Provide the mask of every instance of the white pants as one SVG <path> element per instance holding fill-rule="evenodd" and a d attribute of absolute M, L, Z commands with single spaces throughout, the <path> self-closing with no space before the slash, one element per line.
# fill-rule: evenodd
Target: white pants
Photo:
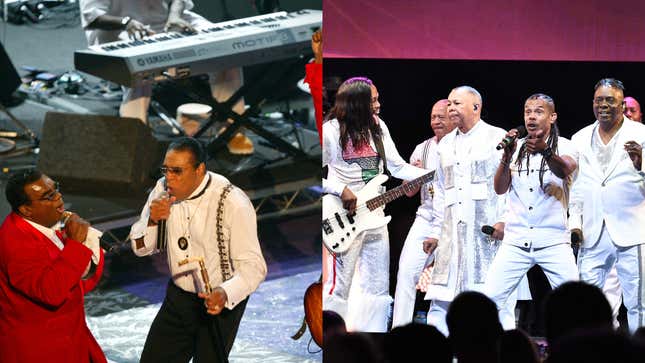
<path fill-rule="evenodd" d="M 392 329 L 393 328 L 411 323 L 413 319 L 414 309 L 416 294 L 416 285 L 420 275 L 425 266 L 428 256 L 423 250 L 423 241 L 430 233 L 430 222 L 421 216 L 417 216 L 409 231 L 400 255 L 396 286 L 394 301 Z"/>
<path fill-rule="evenodd" d="M 344 318 L 348 330 L 352 331 L 375 332 L 386 332 L 388 323 L 390 307 L 392 299 L 389 295 L 389 243 L 387 226 L 378 229 L 362 232 L 354 241 L 347 251 L 341 254 L 337 254 L 328 259 L 329 271 L 328 277 L 323 286 L 323 309 L 328 310 L 333 310 Z"/>
<path fill-rule="evenodd" d="M 553 289 L 565 282 L 578 280 L 578 272 L 573 253 L 569 244 L 563 243 L 535 250 L 527 250 L 506 243 L 502 243 L 489 269 L 484 289 L 485 294 L 491 298 L 497 305 L 499 310 L 505 307 L 510 295 L 517 287 L 530 268 L 536 265 L 540 265 Z"/>
<path fill-rule="evenodd" d="M 619 327 L 619 323 L 617 319 L 622 301 L 622 290 L 618 278 L 618 274 L 615 266 L 610 269 L 610 270 L 606 278 L 606 280 L 602 290 L 606 297 L 609 302 L 612 309 L 612 314 L 614 322 L 614 327 L 617 328 Z"/>
<path fill-rule="evenodd" d="M 611 269 L 615 265 L 623 294 L 623 302 L 627 310 L 629 330 L 633 333 L 637 328 L 644 325 L 645 299 L 643 275 L 645 264 L 643 244 L 626 247 L 619 247 L 614 244 L 605 226 L 603 225 L 600 237 L 596 244 L 589 248 L 581 248 L 578 257 L 578 262 L 581 279 L 600 288 L 604 287 Z M 642 238 L 641 235 L 635 238 Z"/>
<path fill-rule="evenodd" d="M 121 117 L 139 118 L 142 122 L 147 123 L 148 110 L 152 93 L 152 83 L 139 84 L 131 88 L 123 88 L 123 100 L 119 112 Z M 211 89 L 212 97 L 219 102 L 225 101 L 237 91 L 243 85 L 243 79 L 242 68 L 236 67 L 209 75 L 209 82 Z M 244 113 L 244 100 L 240 99 L 234 106 L 233 111 L 239 114 Z"/>

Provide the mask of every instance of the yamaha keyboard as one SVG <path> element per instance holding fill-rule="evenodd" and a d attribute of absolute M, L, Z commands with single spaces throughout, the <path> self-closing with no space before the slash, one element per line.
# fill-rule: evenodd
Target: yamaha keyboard
<path fill-rule="evenodd" d="M 322 25 L 322 10 L 302 10 L 293 12 L 280 12 L 212 24 L 205 28 L 199 28 L 195 34 L 185 34 L 172 32 L 156 34 L 139 40 L 120 41 L 93 46 L 85 50 L 75 51 L 74 57 L 75 69 L 126 86 L 142 82 L 151 82 L 162 79 L 200 74 L 241 66 L 268 62 L 311 53 L 311 35 Z"/>

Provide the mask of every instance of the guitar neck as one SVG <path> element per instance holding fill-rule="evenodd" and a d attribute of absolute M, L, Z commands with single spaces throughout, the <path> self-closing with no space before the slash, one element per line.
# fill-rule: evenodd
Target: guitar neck
<path fill-rule="evenodd" d="M 392 201 L 401 197 L 407 192 L 415 190 L 422 185 L 429 181 L 433 180 L 435 175 L 435 171 L 431 171 L 431 172 L 409 182 L 387 191 L 384 193 L 378 196 L 366 201 L 366 205 L 371 211 L 376 209 Z"/>

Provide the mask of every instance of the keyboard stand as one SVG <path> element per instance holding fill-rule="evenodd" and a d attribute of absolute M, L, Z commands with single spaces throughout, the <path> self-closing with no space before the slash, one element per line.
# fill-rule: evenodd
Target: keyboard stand
<path fill-rule="evenodd" d="M 232 119 L 233 123 L 229 125 L 224 132 L 213 137 L 206 146 L 207 151 L 211 157 L 215 157 L 216 153 L 227 145 L 228 141 L 243 127 L 266 139 L 278 150 L 297 159 L 305 160 L 310 159 L 315 163 L 320 163 L 319 158 L 313 158 L 302 150 L 262 127 L 258 122 L 251 120 L 251 116 L 258 115 L 263 104 L 272 98 L 276 98 L 279 92 L 288 88 L 302 78 L 308 57 L 301 57 L 291 61 L 287 60 L 279 62 L 270 72 L 265 72 L 257 79 L 250 81 L 245 81 L 243 86 L 226 101 L 220 103 L 211 98 L 208 103 L 214 109 L 209 121 L 198 130 L 194 137 L 198 138 L 218 121 L 226 122 L 227 119 Z M 252 93 L 259 95 L 259 101 L 249 105 L 248 109 L 240 115 L 232 110 L 238 99 Z"/>

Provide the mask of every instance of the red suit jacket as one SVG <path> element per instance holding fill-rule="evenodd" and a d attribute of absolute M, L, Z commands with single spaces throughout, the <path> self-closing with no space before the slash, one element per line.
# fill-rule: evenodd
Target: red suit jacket
<path fill-rule="evenodd" d="M 18 215 L 11 212 L 0 228 L 0 363 L 28 362 L 47 362 L 64 363 L 107 362 L 104 354 L 86 325 L 84 307 L 84 294 L 96 286 L 103 271 L 104 257 L 101 251 L 100 261 L 94 276 L 86 280 L 80 279 L 91 257 L 91 250 L 77 241 L 70 239 L 62 239 L 65 246 L 61 251 L 48 238 Z"/>
<path fill-rule="evenodd" d="M 319 140 L 322 146 L 322 121 L 323 117 L 322 112 L 322 104 L 323 64 L 309 63 L 306 66 L 306 76 L 304 82 L 309 84 L 310 91 L 313 98 L 315 113 L 316 123 L 319 135 Z"/>

